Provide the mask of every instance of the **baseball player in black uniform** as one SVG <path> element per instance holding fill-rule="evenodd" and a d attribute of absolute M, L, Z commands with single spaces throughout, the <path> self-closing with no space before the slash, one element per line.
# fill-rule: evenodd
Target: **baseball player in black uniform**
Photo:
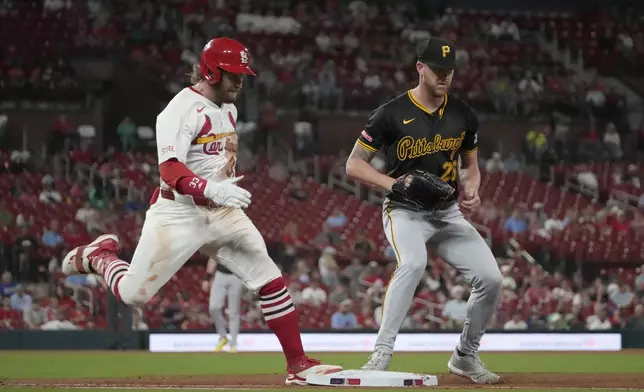
<path fill-rule="evenodd" d="M 374 370 L 387 370 L 394 348 L 394 342 L 412 301 L 414 293 L 425 270 L 427 262 L 426 244 L 468 279 L 473 287 L 467 306 L 467 315 L 460 341 L 448 363 L 449 371 L 480 384 L 500 383 L 500 378 L 485 367 L 477 355 L 481 339 L 497 305 L 502 276 L 491 250 L 475 228 L 463 216 L 460 209 L 473 210 L 481 204 L 479 196 L 480 176 L 477 158 L 479 123 L 475 111 L 466 103 L 447 94 L 455 69 L 455 48 L 452 43 L 438 38 L 431 38 L 420 43 L 417 49 L 416 68 L 419 74 L 419 85 L 376 109 L 371 115 L 346 164 L 346 174 L 367 184 L 388 191 L 383 207 L 383 220 L 385 233 L 396 254 L 398 265 L 385 294 L 383 316 L 374 351 L 363 369 Z M 387 158 L 387 175 L 379 173 L 369 163 L 379 149 L 383 149 Z M 463 191 L 463 201 L 457 204 L 459 181 Z M 459 174 L 459 156 L 462 162 Z"/>

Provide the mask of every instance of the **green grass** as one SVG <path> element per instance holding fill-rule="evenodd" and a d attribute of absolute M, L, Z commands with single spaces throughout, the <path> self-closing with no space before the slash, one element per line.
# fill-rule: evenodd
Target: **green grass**
<path fill-rule="evenodd" d="M 201 353 L 179 354 L 153 354 L 144 352 L 0 351 L 0 380 L 71 378 L 115 378 L 149 376 L 181 376 L 255 374 L 284 374 L 284 361 L 281 354 L 221 354 Z M 644 355 L 634 352 L 615 353 L 488 353 L 481 356 L 489 368 L 500 373 L 623 373 L 644 374 Z M 435 374 L 446 372 L 446 364 L 450 353 L 433 353 L 411 354 L 395 354 L 390 370 Z M 313 356 L 325 362 L 341 365 L 347 369 L 357 369 L 366 361 L 367 354 L 348 353 L 344 354 L 321 354 Z M 20 387 L 9 387 L 4 385 L 0 389 L 12 392 L 25 391 L 33 392 L 41 389 Z M 317 391 L 314 387 L 305 391 Z"/>

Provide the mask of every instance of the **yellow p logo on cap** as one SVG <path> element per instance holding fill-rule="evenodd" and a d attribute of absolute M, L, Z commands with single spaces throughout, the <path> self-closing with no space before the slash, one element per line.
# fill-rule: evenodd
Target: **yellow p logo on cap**
<path fill-rule="evenodd" d="M 447 57 L 451 50 L 451 49 L 448 45 L 444 45 L 443 47 L 442 45 L 442 54 L 443 58 Z"/>

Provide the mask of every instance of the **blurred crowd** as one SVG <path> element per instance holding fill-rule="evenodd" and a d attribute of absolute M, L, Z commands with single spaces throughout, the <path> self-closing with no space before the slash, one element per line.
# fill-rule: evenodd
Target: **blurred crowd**
<path fill-rule="evenodd" d="M 543 109 L 555 106 L 570 110 L 589 109 L 608 113 L 624 99 L 596 73 L 573 75 L 539 47 L 537 38 L 543 25 L 558 22 L 529 15 L 506 13 L 469 13 L 419 1 L 403 2 L 384 0 L 376 2 L 327 0 L 320 2 L 273 1 L 269 4 L 256 0 L 175 0 L 157 4 L 151 1 L 53 0 L 4 0 L 0 5 L 5 35 L 24 37 L 27 48 L 12 43 L 0 45 L 3 61 L 0 67 L 0 90 L 15 101 L 87 101 L 86 93 L 100 94 L 100 84 L 90 83 L 79 76 L 69 62 L 71 57 L 118 56 L 156 74 L 173 92 L 181 87 L 188 72 L 209 37 L 227 34 L 239 39 L 250 47 L 258 74 L 256 84 L 262 98 L 290 108 L 308 106 L 324 110 L 369 110 L 414 84 L 414 44 L 425 38 L 439 35 L 455 42 L 458 46 L 457 57 L 462 68 L 454 82 L 453 93 L 471 102 L 477 109 L 530 118 L 540 115 Z M 625 56 L 644 53 L 642 35 L 623 30 L 613 44 L 613 48 L 631 48 L 620 52 Z M 604 24 L 628 17 L 627 10 L 609 12 Z M 36 28 L 22 32 L 25 22 L 35 22 Z M 56 42 L 47 38 L 54 32 L 58 33 Z"/>
<path fill-rule="evenodd" d="M 277 129 L 279 109 L 308 108 L 324 111 L 370 110 L 414 84 L 414 47 L 417 41 L 437 34 L 458 43 L 457 59 L 462 66 L 455 79 L 452 93 L 472 103 L 480 111 L 524 119 L 528 126 L 522 151 L 481 154 L 481 167 L 488 175 L 526 174 L 566 189 L 590 201 L 588 206 L 552 211 L 545 208 L 546 201 L 530 203 L 485 200 L 482 208 L 470 218 L 487 227 L 499 221 L 504 235 L 550 240 L 575 231 L 589 237 L 596 233 L 621 236 L 644 232 L 641 153 L 644 149 L 644 122 L 632 133 L 627 120 L 630 109 L 626 97 L 593 68 L 575 74 L 544 52 L 539 42 L 544 24 L 558 29 L 571 21 L 562 17 L 466 11 L 430 6 L 429 2 L 361 1 L 283 1 L 175 0 L 164 2 L 116 0 L 1 0 L 0 5 L 0 36 L 14 38 L 0 41 L 0 104 L 71 102 L 87 104 L 103 87 L 81 78 L 71 59 L 110 55 L 157 76 L 171 92 L 180 89 L 208 36 L 231 35 L 249 44 L 258 76 L 244 87 L 259 94 L 260 130 Z M 125 243 L 122 259 L 129 260 L 136 245 L 150 194 L 160 179 L 155 154 L 144 153 L 145 143 L 139 137 L 139 124 L 125 116 L 115 129 L 119 144 L 100 151 L 62 116 L 52 125 L 44 154 L 28 149 L 0 150 L 0 190 L 10 196 L 0 201 L 0 329 L 56 329 L 105 328 L 106 291 L 100 276 L 64 277 L 60 272 L 61 258 L 70 250 L 102 233 L 118 230 Z M 349 237 L 344 233 L 353 223 L 341 206 L 330 208 L 318 233 L 309 239 L 292 219 L 267 239 L 271 255 L 285 273 L 304 328 L 377 328 L 381 320 L 383 295 L 396 264 L 394 249 L 361 232 Z M 502 252 L 498 259 L 504 277 L 501 303 L 490 329 L 597 330 L 644 328 L 644 268 L 630 266 L 606 268 L 582 277 L 579 266 L 569 269 L 550 263 L 546 253 L 534 253 L 536 260 L 518 253 Z M 202 281 L 204 259 L 196 257 L 182 270 L 182 274 L 144 308 L 133 312 L 132 328 L 207 329 L 212 327 L 206 300 L 211 282 Z M 403 329 L 460 329 L 465 318 L 469 286 L 450 266 L 430 253 L 427 267 Z M 307 183 L 310 173 L 278 161 L 269 161 L 254 148 L 245 146 L 239 152 L 240 173 L 268 166 L 269 181 L 288 182 L 282 198 L 307 204 L 315 195 Z M 607 38 L 602 34 L 599 49 L 583 47 L 579 50 L 618 51 L 619 60 L 636 65 L 644 49 L 641 33 L 626 12 L 609 12 L 594 24 L 625 22 Z M 266 328 L 251 292 L 244 294 L 243 329 Z M 575 46 L 574 38 L 561 33 L 558 41 Z M 6 118 L 0 115 L 0 141 Z"/>

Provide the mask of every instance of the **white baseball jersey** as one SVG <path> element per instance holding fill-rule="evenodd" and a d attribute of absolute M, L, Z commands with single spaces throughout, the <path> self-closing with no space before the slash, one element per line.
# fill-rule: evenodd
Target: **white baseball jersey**
<path fill-rule="evenodd" d="M 174 158 L 183 163 L 196 175 L 205 180 L 220 181 L 235 175 L 235 168 L 238 142 L 236 130 L 237 110 L 234 104 L 223 104 L 219 106 L 207 99 L 192 87 L 187 87 L 177 94 L 157 117 L 156 134 L 159 164 L 169 159 Z M 161 189 L 169 189 L 168 185 L 161 180 Z"/>

